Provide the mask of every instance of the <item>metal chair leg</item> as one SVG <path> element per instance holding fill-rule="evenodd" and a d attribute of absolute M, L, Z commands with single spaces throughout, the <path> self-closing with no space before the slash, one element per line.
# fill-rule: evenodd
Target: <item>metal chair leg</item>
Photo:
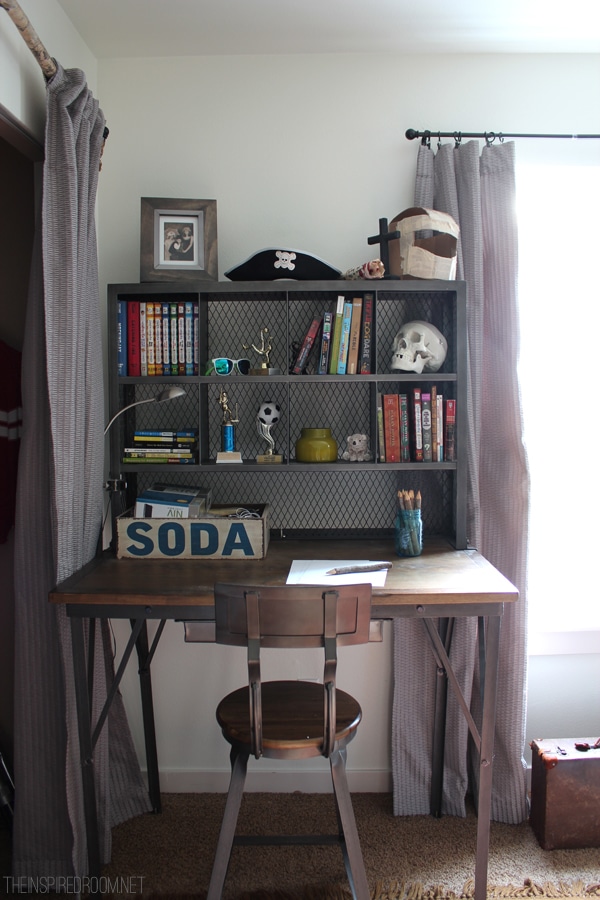
<path fill-rule="evenodd" d="M 213 866 L 206 900 L 221 900 L 222 893 L 230 858 L 245 782 L 249 755 L 232 747 L 230 756 L 231 762 L 231 778 Z"/>
<path fill-rule="evenodd" d="M 344 839 L 344 859 L 352 893 L 353 900 L 370 900 L 370 892 L 365 871 L 350 794 L 347 783 L 344 754 L 337 749 L 330 757 L 330 765 L 334 792 L 339 818 L 341 822 Z"/>

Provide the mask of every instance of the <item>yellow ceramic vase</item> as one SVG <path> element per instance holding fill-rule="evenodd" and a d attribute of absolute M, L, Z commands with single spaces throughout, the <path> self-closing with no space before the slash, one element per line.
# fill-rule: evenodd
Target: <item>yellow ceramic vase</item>
<path fill-rule="evenodd" d="M 314 463 L 333 462 L 337 460 L 338 454 L 338 448 L 336 440 L 332 437 L 330 428 L 303 428 L 301 431 L 301 436 L 297 441 L 295 445 L 295 453 L 296 461 L 306 463 Z"/>

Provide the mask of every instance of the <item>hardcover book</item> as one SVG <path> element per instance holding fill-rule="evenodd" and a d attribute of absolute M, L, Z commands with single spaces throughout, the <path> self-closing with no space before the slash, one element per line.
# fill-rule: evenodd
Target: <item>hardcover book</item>
<path fill-rule="evenodd" d="M 406 394 L 399 394 L 400 416 L 400 462 L 410 462 L 410 443 L 409 422 L 408 399 Z"/>
<path fill-rule="evenodd" d="M 332 326 L 332 334 L 329 365 L 328 370 L 330 374 L 337 374 L 337 368 L 340 342 L 343 316 L 345 299 L 343 295 L 339 295 L 337 299 L 337 303 Z"/>
<path fill-rule="evenodd" d="M 421 401 L 422 399 L 422 430 L 423 462 L 433 462 L 432 447 L 432 421 L 431 394 L 428 392 L 422 392 Z"/>
<path fill-rule="evenodd" d="M 328 370 L 331 345 L 333 319 L 333 315 L 332 311 L 328 310 L 324 312 L 320 354 L 318 370 L 318 374 L 327 374 Z"/>
<path fill-rule="evenodd" d="M 321 322 L 321 318 L 317 316 L 313 318 L 311 323 L 305 335 L 292 370 L 292 374 L 301 375 L 307 363 L 311 350 L 319 332 Z"/>
<path fill-rule="evenodd" d="M 385 452 L 386 462 L 400 462 L 400 421 L 399 398 L 397 394 L 383 394 L 383 413 L 385 440 Z"/>
<path fill-rule="evenodd" d="M 455 436 L 456 414 L 456 400 L 448 398 L 445 402 L 445 425 L 444 448 L 444 456 L 446 461 L 451 462 L 456 462 L 456 441 Z"/>
<path fill-rule="evenodd" d="M 421 388 L 413 388 L 413 437 L 414 459 L 418 462 L 423 461 L 423 444 L 422 421 L 421 392 Z"/>
<path fill-rule="evenodd" d="M 337 365 L 337 374 L 346 375 L 352 315 L 353 306 L 351 301 L 345 301 L 343 314 Z"/>
<path fill-rule="evenodd" d="M 128 372 L 127 359 L 128 352 L 127 337 L 127 309 L 128 305 L 127 301 L 119 300 L 117 307 L 117 371 L 119 376 L 127 376 Z"/>
<path fill-rule="evenodd" d="M 386 462 L 385 451 L 385 439 L 383 415 L 383 406 L 382 393 L 377 393 L 377 405 L 376 409 L 377 413 L 378 452 L 378 456 L 379 462 Z"/>
<path fill-rule="evenodd" d="M 361 334 L 361 340 L 359 356 L 360 361 L 359 368 L 360 374 L 371 374 L 372 368 L 372 353 L 373 309 L 374 298 L 372 293 L 367 293 L 364 298 L 363 309 L 363 316 Z"/>
<path fill-rule="evenodd" d="M 140 349 L 140 301 L 127 301 L 127 319 L 128 373 L 130 376 L 137 377 L 141 375 Z"/>
<path fill-rule="evenodd" d="M 352 301 L 352 312 L 347 363 L 347 374 L 357 374 L 358 370 L 362 312 L 363 301 L 361 297 L 355 297 Z"/>

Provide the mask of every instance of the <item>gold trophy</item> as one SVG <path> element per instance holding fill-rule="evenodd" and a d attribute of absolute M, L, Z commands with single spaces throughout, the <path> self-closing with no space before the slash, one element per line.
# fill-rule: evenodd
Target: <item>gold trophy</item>
<path fill-rule="evenodd" d="M 243 345 L 243 349 L 247 351 L 251 349 L 255 351 L 260 359 L 260 368 L 250 369 L 249 374 L 252 375 L 264 376 L 281 374 L 279 369 L 270 366 L 269 355 L 272 349 L 272 342 L 269 336 L 269 332 L 267 327 L 263 327 L 260 332 L 260 346 L 256 346 L 255 344 Z"/>
<path fill-rule="evenodd" d="M 265 453 L 257 455 L 256 459 L 257 463 L 270 464 L 279 464 L 283 462 L 283 455 L 275 452 L 275 442 L 271 434 L 271 429 L 279 420 L 281 416 L 281 411 L 279 405 L 271 401 L 266 401 L 260 405 L 256 418 L 258 434 L 266 440 L 268 446 Z"/>

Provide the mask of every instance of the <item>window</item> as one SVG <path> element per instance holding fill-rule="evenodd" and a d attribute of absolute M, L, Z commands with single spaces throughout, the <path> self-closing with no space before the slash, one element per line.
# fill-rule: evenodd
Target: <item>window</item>
<path fill-rule="evenodd" d="M 517 211 L 519 230 L 520 378 L 522 393 L 525 435 L 531 478 L 531 503 L 528 588 L 531 647 L 540 646 L 535 637 L 548 632 L 570 633 L 572 649 L 574 633 L 583 633 L 579 651 L 600 652 L 600 593 L 597 574 L 600 556 L 600 141 L 594 141 L 591 164 L 555 163 L 517 164 Z"/>

